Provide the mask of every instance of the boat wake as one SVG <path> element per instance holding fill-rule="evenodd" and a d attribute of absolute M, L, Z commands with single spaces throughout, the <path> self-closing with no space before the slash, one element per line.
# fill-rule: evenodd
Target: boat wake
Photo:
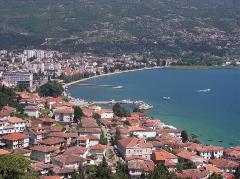
<path fill-rule="evenodd" d="M 197 90 L 198 93 L 203 93 L 210 92 L 212 90 L 208 88 L 209 89 L 205 89 Z"/>

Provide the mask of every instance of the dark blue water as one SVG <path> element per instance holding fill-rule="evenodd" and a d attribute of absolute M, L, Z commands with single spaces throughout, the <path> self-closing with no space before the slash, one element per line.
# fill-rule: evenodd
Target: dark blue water
<path fill-rule="evenodd" d="M 240 144 L 240 70 L 236 69 L 207 69 L 189 70 L 167 69 L 154 69 L 156 70 L 141 71 L 115 75 L 90 80 L 83 82 L 98 85 L 112 85 L 116 86 L 121 85 L 125 88 L 119 89 L 114 89 L 110 87 L 88 86 L 82 86 L 78 84 L 72 85 L 69 89 L 72 96 L 92 101 L 115 99 L 125 99 L 144 100 L 155 107 L 147 113 L 154 117 L 159 119 L 167 124 L 171 124 L 179 128 L 187 130 L 189 134 L 193 133 L 199 136 L 202 142 L 206 144 L 211 144 L 227 146 L 236 145 Z M 162 96 L 171 96 L 171 101 L 163 101 Z M 200 89 L 212 89 L 208 92 L 196 92 Z"/>

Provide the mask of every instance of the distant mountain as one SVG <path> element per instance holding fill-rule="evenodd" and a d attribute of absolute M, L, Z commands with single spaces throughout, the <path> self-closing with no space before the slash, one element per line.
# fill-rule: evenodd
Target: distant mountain
<path fill-rule="evenodd" d="M 207 57 L 222 59 L 227 56 L 232 58 L 239 56 L 240 50 L 240 4 L 239 0 L 0 0 L 0 48 L 15 48 L 36 47 L 58 49 L 63 50 L 88 52 L 103 55 L 130 53 L 147 53 L 157 57 L 171 57 L 183 59 L 194 59 L 200 62 Z"/>

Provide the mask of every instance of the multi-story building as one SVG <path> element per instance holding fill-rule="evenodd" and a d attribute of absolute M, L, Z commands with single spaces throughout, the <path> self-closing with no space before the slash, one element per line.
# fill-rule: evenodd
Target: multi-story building
<path fill-rule="evenodd" d="M 29 146 L 29 136 L 25 134 L 21 133 L 13 133 L 2 137 L 2 142 L 6 144 L 7 148 L 14 149 L 21 148 L 25 148 Z"/>
<path fill-rule="evenodd" d="M 23 119 L 15 117 L 7 117 L 9 118 L 4 118 L 0 119 L 0 136 L 1 136 L 17 132 L 24 132 L 24 131 L 26 128 L 26 123 Z"/>
<path fill-rule="evenodd" d="M 22 71 L 9 71 L 7 72 L 3 72 L 2 77 L 3 81 L 5 81 L 5 83 L 8 83 L 8 86 L 16 87 L 17 86 L 21 86 L 28 87 L 26 88 L 32 87 L 33 83 L 33 74 L 28 72 Z"/>
<path fill-rule="evenodd" d="M 118 149 L 121 155 L 125 158 L 131 157 L 133 156 L 137 156 L 142 157 L 146 159 L 151 159 L 153 145 L 150 143 L 149 143 L 142 139 L 134 138 L 136 137 L 130 137 L 132 138 L 128 138 L 119 140 L 118 145 Z"/>

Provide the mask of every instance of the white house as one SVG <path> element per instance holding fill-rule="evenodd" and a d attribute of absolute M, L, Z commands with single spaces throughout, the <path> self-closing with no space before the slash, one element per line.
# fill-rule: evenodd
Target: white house
<path fill-rule="evenodd" d="M 36 158 L 38 160 L 43 162 L 44 163 L 50 163 L 51 159 L 51 156 L 53 156 L 53 154 L 56 150 L 56 148 L 52 146 L 40 145 L 36 146 L 35 146 L 31 149 L 32 153 L 31 151 L 31 157 Z"/>
<path fill-rule="evenodd" d="M 21 133 L 11 133 L 13 134 L 9 134 L 2 137 L 2 142 L 5 143 L 8 148 L 12 149 L 23 148 L 27 148 L 29 145 L 29 136 L 25 134 Z"/>
<path fill-rule="evenodd" d="M 54 110 L 53 114 L 54 114 L 56 122 L 57 121 L 68 122 L 72 122 L 74 118 L 74 110 L 71 108 L 63 108 L 61 109 L 62 108 Z"/>
<path fill-rule="evenodd" d="M 110 109 L 102 109 L 99 111 L 96 112 L 101 116 L 101 119 L 112 119 L 114 115 L 113 111 Z"/>
<path fill-rule="evenodd" d="M 65 155 L 59 155 L 53 158 L 52 159 L 52 163 L 53 165 L 57 165 L 61 167 L 64 167 L 73 169 L 77 170 L 79 166 L 80 163 L 84 164 L 86 163 L 86 159 L 83 158 L 73 154 L 69 154 Z"/>
<path fill-rule="evenodd" d="M 135 136 L 139 137 L 140 138 L 152 138 L 156 137 L 156 131 L 149 128 L 136 126 L 131 126 L 127 129 L 129 129 L 130 133 L 134 135 Z"/>
<path fill-rule="evenodd" d="M 152 152 L 153 146 L 152 144 L 147 142 L 144 140 L 133 137 L 129 138 L 127 138 L 119 140 L 118 145 L 119 146 L 117 146 L 120 153 L 124 158 L 126 158 L 137 155 L 138 156 L 140 156 L 146 159 L 151 159 Z"/>
<path fill-rule="evenodd" d="M 19 132 L 23 132 L 26 128 L 26 123 L 23 119 L 15 117 L 7 117 L 9 118 L 4 118 L 0 119 L 0 135 L 10 134 L 12 133 Z"/>
<path fill-rule="evenodd" d="M 88 148 L 90 144 L 89 139 L 87 136 L 80 136 L 78 137 L 77 137 L 75 141 L 75 145 L 84 147 Z"/>
<path fill-rule="evenodd" d="M 36 106 L 26 106 L 24 109 L 24 114 L 29 115 L 27 116 L 32 117 L 39 118 L 40 112 L 39 113 L 39 108 Z"/>

